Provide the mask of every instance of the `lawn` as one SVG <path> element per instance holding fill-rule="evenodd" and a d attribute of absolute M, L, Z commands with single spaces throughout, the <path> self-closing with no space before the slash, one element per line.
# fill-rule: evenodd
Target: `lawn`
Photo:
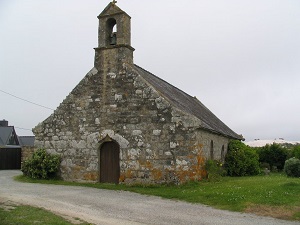
<path fill-rule="evenodd" d="M 93 184 L 66 182 L 57 180 L 46 181 L 34 180 L 21 176 L 16 177 L 16 180 L 28 182 L 44 183 L 49 184 L 57 184 L 83 186 L 106 189 L 130 191 L 143 194 L 159 196 L 164 198 L 181 200 L 193 203 L 200 203 L 212 206 L 216 208 L 242 212 L 249 212 L 265 216 L 271 216 L 276 218 L 292 220 L 300 220 L 300 178 L 289 178 L 281 174 L 272 174 L 268 176 L 238 177 L 225 177 L 218 181 L 212 182 L 205 181 L 199 182 L 193 182 L 183 185 L 177 186 L 159 185 L 145 186 L 135 185 L 131 186 L 107 184 Z"/>
<path fill-rule="evenodd" d="M 42 209 L 29 206 L 21 205 L 17 205 L 10 203 L 5 202 L 7 203 L 0 202 L 0 224 L 3 225 L 14 225 L 18 224 L 27 225 L 37 224 L 46 225 L 74 225 L 72 224 L 88 225 L 88 223 L 83 222 L 78 219 L 73 223 L 69 222 L 63 218 Z"/>

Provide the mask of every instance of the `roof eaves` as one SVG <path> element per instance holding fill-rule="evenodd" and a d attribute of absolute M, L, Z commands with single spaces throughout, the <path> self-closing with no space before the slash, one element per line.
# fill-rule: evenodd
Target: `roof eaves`
<path fill-rule="evenodd" d="M 239 135 L 237 134 L 233 136 L 234 135 L 230 135 L 219 132 L 212 129 L 207 128 L 203 127 L 199 127 L 198 129 L 209 131 L 209 132 L 217 134 L 221 136 L 226 137 L 232 139 L 244 141 L 246 139 L 241 135 Z"/>
<path fill-rule="evenodd" d="M 13 149 L 18 148 L 19 149 L 22 147 L 19 145 L 2 145 L 4 146 L 0 146 L 0 148 Z"/>

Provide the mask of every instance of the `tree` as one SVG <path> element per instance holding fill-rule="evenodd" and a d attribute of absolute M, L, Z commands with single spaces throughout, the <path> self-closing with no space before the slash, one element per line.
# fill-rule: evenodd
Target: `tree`
<path fill-rule="evenodd" d="M 258 150 L 259 158 L 259 162 L 262 163 L 267 163 L 269 164 L 271 169 L 275 167 L 277 167 L 278 170 L 283 170 L 285 162 L 287 159 L 288 154 L 287 150 L 280 145 L 275 143 L 271 144 L 273 145 L 269 145 L 267 144 L 266 146 L 262 147 Z"/>
<path fill-rule="evenodd" d="M 291 156 L 296 158 L 299 159 L 300 159 L 300 145 L 295 146 L 293 147 L 291 152 Z"/>

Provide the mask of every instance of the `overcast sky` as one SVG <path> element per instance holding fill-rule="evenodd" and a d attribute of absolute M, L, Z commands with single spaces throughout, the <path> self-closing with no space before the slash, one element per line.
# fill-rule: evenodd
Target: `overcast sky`
<path fill-rule="evenodd" d="M 300 140 L 300 0 L 146 0 L 119 0 L 117 5 L 131 16 L 132 30 L 132 45 L 135 49 L 134 56 L 135 63 L 191 95 L 195 96 L 236 133 L 241 134 L 249 141 L 257 138 L 264 139 L 283 138 L 287 140 Z M 97 45 L 98 16 L 110 1 L 99 0 L 0 0 L 0 119 L 7 119 L 10 125 L 30 130 L 16 129 L 18 135 L 32 135 L 31 129 L 48 117 L 52 111 L 15 98 L 2 92 L 4 91 L 32 102 L 55 109 L 94 65 L 94 49 Z"/>

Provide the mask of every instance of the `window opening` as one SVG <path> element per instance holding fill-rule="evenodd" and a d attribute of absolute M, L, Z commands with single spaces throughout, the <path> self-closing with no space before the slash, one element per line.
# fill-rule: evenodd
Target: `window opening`
<path fill-rule="evenodd" d="M 115 24 L 112 31 L 111 36 L 110 45 L 116 45 L 117 35 L 117 25 Z"/>
<path fill-rule="evenodd" d="M 107 37 L 107 44 L 110 45 L 116 45 L 117 43 L 117 24 L 115 19 L 113 18 L 111 18 L 107 20 L 107 31 L 106 29 Z"/>
<path fill-rule="evenodd" d="M 221 161 L 224 162 L 225 158 L 225 149 L 224 145 L 222 145 L 221 154 Z"/>
<path fill-rule="evenodd" d="M 213 161 L 214 157 L 214 151 L 213 140 L 211 140 L 210 149 L 210 157 Z"/>

